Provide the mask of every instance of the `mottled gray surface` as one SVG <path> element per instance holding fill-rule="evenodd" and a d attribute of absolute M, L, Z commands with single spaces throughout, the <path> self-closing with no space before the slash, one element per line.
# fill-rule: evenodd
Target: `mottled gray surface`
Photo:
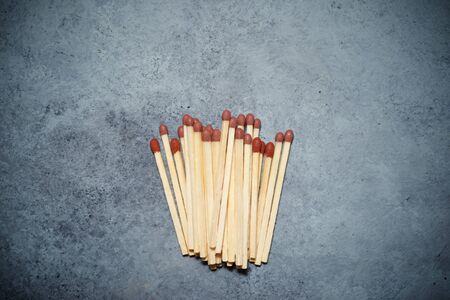
<path fill-rule="evenodd" d="M 2 1 L 0 8 L 0 126 L 1 140 L 0 157 L 1 187 L 0 226 L 0 297 L 71 299 L 76 298 L 190 298 L 203 299 L 226 298 L 367 299 L 434 299 L 450 297 L 450 147 L 450 5 L 448 1 L 386 1 L 202 2 L 97 1 L 93 3 L 27 1 Z M 269 264 L 259 268 L 251 267 L 247 275 L 223 269 L 213 273 L 198 260 L 180 255 L 153 157 L 149 152 L 147 141 L 158 132 L 159 122 L 166 122 L 173 132 L 185 112 L 216 123 L 224 107 L 236 112 L 252 112 L 263 120 L 262 137 L 272 139 L 277 130 L 294 129 L 296 136 L 288 170 Z"/>

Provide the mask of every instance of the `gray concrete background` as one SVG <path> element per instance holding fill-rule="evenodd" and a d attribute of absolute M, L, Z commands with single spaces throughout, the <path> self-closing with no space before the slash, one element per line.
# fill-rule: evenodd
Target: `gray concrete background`
<path fill-rule="evenodd" d="M 437 299 L 450 297 L 450 181 L 450 5 L 448 1 L 303 1 L 282 2 L 200 1 L 189 2 L 109 1 L 2 1 L 0 8 L 0 129 L 1 135 L 0 168 L 1 176 L 0 239 L 0 298 L 84 299 L 115 298 L 131 299 L 160 298 L 213 299 L 217 298 L 368 299 Z M 243 274 L 225 269 L 213 272 L 196 259 L 181 257 L 148 140 L 158 133 L 159 122 L 167 122 L 173 134 L 184 112 L 218 125 L 221 111 L 227 107 L 234 113 L 252 112 L 263 121 L 262 137 L 272 139 L 276 131 L 291 128 L 297 133 L 287 173 L 269 264 Z"/>

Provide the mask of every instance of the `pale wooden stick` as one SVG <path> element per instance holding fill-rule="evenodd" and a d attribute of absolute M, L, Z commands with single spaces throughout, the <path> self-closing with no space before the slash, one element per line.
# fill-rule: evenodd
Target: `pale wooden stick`
<path fill-rule="evenodd" d="M 261 225 L 259 238 L 257 252 L 257 256 L 255 261 L 255 265 L 259 266 L 261 264 L 266 237 L 267 233 L 268 225 L 272 203 L 278 168 L 282 146 L 282 143 L 284 138 L 283 134 L 280 132 L 276 134 L 275 140 L 276 142 L 274 156 L 271 168 L 264 209 L 263 214 Z"/>
<path fill-rule="evenodd" d="M 243 225 L 244 217 L 243 193 L 244 159 L 244 154 L 243 150 L 244 146 L 244 132 L 242 128 L 237 128 L 235 136 L 236 158 L 236 169 L 234 181 L 235 181 L 235 200 L 237 205 L 236 209 L 237 215 L 237 222 L 236 226 L 237 230 L 236 235 L 236 266 L 241 267 L 243 264 L 243 245 L 244 223 Z"/>
<path fill-rule="evenodd" d="M 182 255 L 188 254 L 188 251 L 184 237 L 180 221 L 178 216 L 176 207 L 170 187 L 170 185 L 166 173 L 163 160 L 160 151 L 160 146 L 158 141 L 155 138 L 150 141 L 150 146 L 151 150 L 154 154 L 157 166 L 163 186 L 164 191 L 169 208 L 170 214 L 174 225 L 177 238 L 179 245 L 181 249 Z"/>
<path fill-rule="evenodd" d="M 249 219 L 250 209 L 251 187 L 251 180 L 252 172 L 251 174 L 252 162 L 252 138 L 250 134 L 245 134 L 244 141 L 244 163 L 243 167 L 244 171 L 243 180 L 243 193 L 242 191 L 243 199 L 242 203 L 243 205 L 243 221 L 242 252 L 242 269 L 247 269 L 248 261 L 248 255 L 249 233 Z"/>
<path fill-rule="evenodd" d="M 231 167 L 233 156 L 234 139 L 236 123 L 236 118 L 231 118 L 229 125 L 228 139 L 227 143 L 225 165 L 225 170 L 223 184 L 221 201 L 220 206 L 220 212 L 218 220 L 217 231 L 217 236 L 215 248 L 216 248 L 216 253 L 221 253 L 224 233 L 226 212 L 227 208 L 228 198 L 228 192 L 230 181 Z"/>
<path fill-rule="evenodd" d="M 215 191 L 214 198 L 215 196 L 215 205 L 213 214 L 212 225 L 213 228 L 218 228 L 219 221 L 222 195 L 222 191 L 224 180 L 225 169 L 227 150 L 227 143 L 229 131 L 230 122 L 231 118 L 231 113 L 226 109 L 222 114 L 222 125 L 219 156 L 217 162 L 216 170 L 217 170 L 214 187 Z M 210 239 L 209 244 L 211 248 L 216 248 L 217 240 L 217 230 L 213 230 Z M 221 253 L 216 250 L 216 253 Z M 234 129 L 232 134 L 234 135 Z M 234 140 L 234 136 L 233 136 L 232 140 Z"/>
<path fill-rule="evenodd" d="M 285 140 L 283 145 L 282 156 L 281 154 L 280 165 L 276 185 L 273 203 L 269 222 L 267 235 L 263 253 L 262 262 L 267 263 L 270 250 L 272 242 L 275 225 L 283 184 L 290 150 L 291 144 L 294 136 L 292 130 L 288 130 L 285 134 Z"/>
<path fill-rule="evenodd" d="M 193 127 L 192 129 L 193 122 L 192 117 L 186 114 L 183 118 L 183 129 L 185 137 L 185 156 L 186 178 L 186 205 L 187 211 L 188 233 L 188 248 L 190 252 L 189 255 L 194 255 L 193 250 L 195 253 L 195 241 L 194 210 L 193 197 L 194 193 L 193 188 L 193 176 L 194 172 L 193 167 L 194 154 L 193 149 Z"/>
<path fill-rule="evenodd" d="M 253 138 L 258 137 L 259 137 L 260 133 L 261 124 L 261 120 L 257 118 L 255 118 L 254 123 L 253 134 Z"/>
<path fill-rule="evenodd" d="M 250 261 L 254 261 L 256 258 L 256 241 L 257 209 L 258 187 L 258 179 L 259 159 L 261 147 L 261 140 L 257 137 L 253 139 L 252 148 L 253 152 L 252 157 L 251 195 L 250 212 L 250 243 L 249 247 L 250 257 Z"/>
<path fill-rule="evenodd" d="M 257 233 L 257 239 L 256 241 L 258 247 L 259 237 L 260 232 L 265 202 L 266 199 L 267 187 L 269 180 L 270 173 L 274 151 L 274 144 L 270 141 L 265 148 L 264 161 L 264 165 L 262 177 L 259 190 L 258 202 Z"/>
<path fill-rule="evenodd" d="M 265 144 L 262 140 L 261 143 L 261 148 L 259 158 L 258 175 L 258 193 L 260 187 L 262 175 L 261 172 L 262 171 L 263 159 L 265 151 Z"/>
<path fill-rule="evenodd" d="M 249 135 L 253 138 L 254 127 L 254 123 L 255 119 L 253 114 L 249 113 L 246 117 L 246 134 L 251 134 Z"/>
<path fill-rule="evenodd" d="M 228 239 L 228 259 L 227 266 L 231 267 L 234 263 L 236 258 L 236 211 L 235 206 L 236 208 L 235 193 L 235 182 L 234 177 L 235 179 L 236 165 L 236 147 L 234 147 L 233 152 L 233 157 L 230 184 L 228 196 L 229 197 L 228 202 L 227 219 L 228 225 L 227 223 Z"/>
<path fill-rule="evenodd" d="M 187 231 L 187 218 L 186 213 L 185 206 L 181 190 L 176 169 L 172 152 L 168 136 L 168 130 L 167 125 L 161 124 L 159 128 L 160 134 L 163 144 L 170 177 L 175 195 L 176 202 L 183 232 L 185 240 L 188 240 Z M 179 150 L 179 143 L 178 145 L 178 152 Z"/>
<path fill-rule="evenodd" d="M 174 155 L 175 163 L 177 168 L 177 172 L 179 180 L 183 198 L 185 205 L 187 211 L 187 206 L 186 202 L 187 197 L 186 184 L 186 175 L 185 171 L 184 164 L 186 161 L 186 148 L 184 136 L 184 130 L 183 126 L 179 126 L 177 131 L 179 139 L 179 142 L 181 146 L 180 149 L 180 160 L 177 165 L 177 162 Z"/>

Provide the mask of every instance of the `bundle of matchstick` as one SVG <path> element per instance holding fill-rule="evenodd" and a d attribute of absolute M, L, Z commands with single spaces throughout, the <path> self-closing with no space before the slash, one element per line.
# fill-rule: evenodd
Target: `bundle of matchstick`
<path fill-rule="evenodd" d="M 293 138 L 293 130 L 287 130 L 285 134 L 280 132 L 276 134 L 274 142 L 264 143 L 259 137 L 262 122 L 251 114 L 232 117 L 230 111 L 226 110 L 222 113 L 221 129 L 214 129 L 211 125 L 205 126 L 197 119 L 185 114 L 182 120 L 183 125 L 178 128 L 178 139 L 174 138 L 169 141 L 168 128 L 162 124 L 159 129 L 162 140 L 171 182 L 169 182 L 157 138 L 150 140 L 150 147 L 155 157 L 169 209 L 182 255 L 196 256 L 207 262 L 210 269 L 214 270 L 224 264 L 228 267 L 235 267 L 239 269 L 247 269 L 249 260 L 258 266 L 268 261 L 290 148 Z"/>

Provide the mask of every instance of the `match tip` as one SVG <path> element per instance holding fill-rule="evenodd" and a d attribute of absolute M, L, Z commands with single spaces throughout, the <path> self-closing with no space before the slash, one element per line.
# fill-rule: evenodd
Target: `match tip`
<path fill-rule="evenodd" d="M 249 125 L 254 125 L 255 119 L 253 114 L 249 113 L 248 115 L 247 113 L 246 120 L 246 124 Z"/>
<path fill-rule="evenodd" d="M 285 141 L 288 142 L 292 142 L 294 137 L 294 134 L 292 130 L 290 129 L 286 131 L 285 134 Z"/>
<path fill-rule="evenodd" d="M 261 127 L 261 120 L 257 118 L 254 120 L 254 128 L 256 128 L 260 129 Z"/>
<path fill-rule="evenodd" d="M 194 132 L 201 132 L 203 128 L 202 124 L 197 118 L 197 122 L 196 120 L 193 125 L 194 129 Z"/>
<path fill-rule="evenodd" d="M 275 137 L 275 141 L 278 142 L 283 142 L 284 138 L 284 136 L 282 132 L 278 132 Z"/>
<path fill-rule="evenodd" d="M 184 136 L 184 130 L 183 126 L 179 126 L 177 131 L 178 133 L 179 138 L 183 138 Z"/>
<path fill-rule="evenodd" d="M 237 121 L 235 117 L 232 117 L 230 120 L 229 127 L 232 128 L 236 128 L 237 124 Z"/>
<path fill-rule="evenodd" d="M 261 144 L 262 146 L 260 138 L 257 137 L 253 139 L 252 146 L 252 151 L 255 153 L 259 153 L 261 149 Z"/>
<path fill-rule="evenodd" d="M 211 130 L 209 131 L 213 132 L 213 128 L 211 124 L 208 124 L 206 127 L 206 129 Z"/>
<path fill-rule="evenodd" d="M 270 142 L 266 144 L 265 149 L 265 155 L 268 157 L 272 158 L 274 154 L 274 148 L 275 148 L 273 143 L 271 142 Z"/>
<path fill-rule="evenodd" d="M 164 135 L 168 134 L 168 128 L 165 124 L 161 124 L 159 127 L 159 131 L 161 136 Z"/>
<path fill-rule="evenodd" d="M 243 129 L 239 128 L 237 128 L 235 132 L 235 138 L 238 139 L 243 139 L 245 134 Z"/>
<path fill-rule="evenodd" d="M 252 136 L 249 134 L 245 134 L 244 137 L 244 144 L 246 144 L 251 145 L 252 143 Z"/>
<path fill-rule="evenodd" d="M 186 126 L 192 126 L 193 124 L 193 120 L 191 116 L 187 114 L 183 116 L 183 124 Z"/>
<path fill-rule="evenodd" d="M 237 118 L 237 125 L 242 126 L 246 125 L 245 124 L 245 116 L 243 114 L 239 114 Z"/>
<path fill-rule="evenodd" d="M 224 110 L 222 114 L 222 120 L 227 121 L 229 121 L 231 118 L 231 112 L 228 110 Z"/>
<path fill-rule="evenodd" d="M 212 133 L 207 127 L 203 130 L 202 135 L 202 141 L 205 142 L 209 142 L 211 141 L 211 137 Z"/>
<path fill-rule="evenodd" d="M 214 129 L 212 135 L 212 140 L 213 142 L 217 142 L 221 140 L 221 131 L 218 129 Z"/>
<path fill-rule="evenodd" d="M 150 144 L 150 148 L 153 153 L 160 152 L 160 145 L 157 139 L 156 138 L 152 138 L 154 139 L 151 139 Z"/>
<path fill-rule="evenodd" d="M 174 154 L 179 151 L 180 151 L 180 141 L 179 143 L 178 139 L 174 138 L 170 141 L 170 146 L 172 153 L 173 154 Z"/>
<path fill-rule="evenodd" d="M 265 153 L 265 144 L 261 139 L 261 142 L 260 153 L 263 154 Z"/>

